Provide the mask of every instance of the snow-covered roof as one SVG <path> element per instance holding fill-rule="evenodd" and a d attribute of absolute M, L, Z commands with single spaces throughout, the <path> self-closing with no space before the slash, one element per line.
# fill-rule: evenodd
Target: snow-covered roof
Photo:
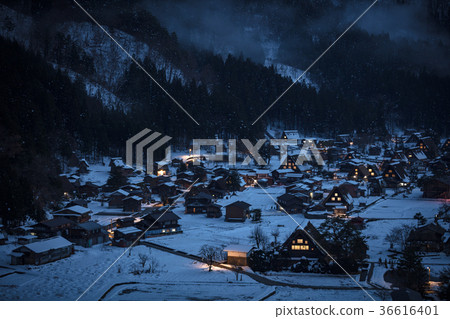
<path fill-rule="evenodd" d="M 126 227 L 117 229 L 116 231 L 117 231 L 123 234 L 129 234 L 141 232 L 143 231 L 135 227 L 131 226 L 130 227 Z"/>
<path fill-rule="evenodd" d="M 235 245 L 230 245 L 224 248 L 223 251 L 228 252 L 232 251 L 237 252 L 242 252 L 247 253 L 251 251 L 253 247 L 251 245 L 247 245 L 233 244 Z"/>
<path fill-rule="evenodd" d="M 112 195 L 109 196 L 115 196 L 119 195 L 128 196 L 129 194 L 128 192 L 122 189 L 118 189 L 120 190 L 117 190 L 110 194 Z"/>
<path fill-rule="evenodd" d="M 82 206 L 76 205 L 74 206 L 68 207 L 52 213 L 55 214 L 70 214 L 70 212 L 79 215 L 87 213 L 90 213 L 91 211 L 90 209 Z M 66 212 L 69 211 L 68 213 Z"/>
<path fill-rule="evenodd" d="M 298 139 L 296 140 L 300 139 L 300 136 L 298 131 L 296 130 L 286 130 L 285 129 L 284 134 L 287 138 L 288 139 Z"/>
<path fill-rule="evenodd" d="M 40 253 L 45 252 L 52 249 L 58 249 L 66 247 L 73 245 L 71 242 L 60 236 L 56 236 L 58 237 L 55 237 L 40 241 L 31 243 L 23 246 L 30 250 L 36 253 Z"/>
<path fill-rule="evenodd" d="M 137 201 L 143 200 L 142 199 L 142 198 L 138 196 L 134 195 L 136 196 L 130 196 L 125 198 L 124 200 L 133 199 Z"/>

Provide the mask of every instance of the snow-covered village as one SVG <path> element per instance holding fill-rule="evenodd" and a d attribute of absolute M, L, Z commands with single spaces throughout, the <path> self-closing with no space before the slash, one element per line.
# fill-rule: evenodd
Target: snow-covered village
<path fill-rule="evenodd" d="M 300 315 L 306 317 L 440 317 L 450 317 L 450 0 L 191 0 L 0 0 L 0 299 L 4 313 L 26 318 L 111 316 L 126 317 L 147 314 L 152 317 L 191 318 L 207 315 L 222 318 L 278 318 Z"/>
<path fill-rule="evenodd" d="M 237 152 L 237 165 L 230 167 L 226 151 L 221 161 L 207 159 L 211 154 L 206 150 L 199 156 L 174 152 L 172 161 L 156 163 L 149 175 L 126 164 L 123 158 L 103 158 L 100 164 L 74 156 L 60 178 L 65 196 L 57 210 L 47 212 L 47 220 L 4 230 L 2 234 L 1 284 L 1 299 L 56 300 L 72 300 L 80 297 L 85 300 L 319 300 L 370 300 L 372 296 L 378 300 L 422 300 L 420 289 L 424 289 L 423 296 L 430 300 L 438 300 L 441 273 L 450 261 L 450 205 L 450 179 L 441 174 L 449 159 L 450 139 L 437 144 L 430 137 L 418 132 L 368 144 L 367 138 L 348 134 L 338 135 L 337 139 L 302 138 L 296 130 L 270 131 L 270 136 L 298 141 L 300 145 L 291 147 L 286 160 L 281 163 L 276 146 L 267 153 L 267 165 L 242 164 L 248 154 Z M 305 141 L 314 141 L 324 162 L 321 167 L 312 155 L 297 166 L 297 157 Z M 112 268 L 85 293 L 90 283 L 113 262 Z M 401 272 L 406 270 L 416 279 L 405 281 Z"/>

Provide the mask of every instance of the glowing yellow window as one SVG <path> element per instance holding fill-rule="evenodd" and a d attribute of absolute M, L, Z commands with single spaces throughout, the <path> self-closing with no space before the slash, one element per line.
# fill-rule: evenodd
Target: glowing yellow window
<path fill-rule="evenodd" d="M 337 199 L 334 197 L 332 197 L 331 200 L 334 201 Z"/>
<path fill-rule="evenodd" d="M 341 201 L 341 198 L 339 197 L 336 199 L 339 201 Z"/>
<path fill-rule="evenodd" d="M 301 244 L 302 242 L 303 244 L 303 239 L 297 239 L 297 243 Z"/>
<path fill-rule="evenodd" d="M 334 196 L 338 196 L 338 193 L 335 193 Z"/>

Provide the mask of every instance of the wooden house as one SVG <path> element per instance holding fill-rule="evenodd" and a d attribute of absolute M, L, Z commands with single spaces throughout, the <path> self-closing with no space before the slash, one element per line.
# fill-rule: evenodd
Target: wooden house
<path fill-rule="evenodd" d="M 208 207 L 212 204 L 213 196 L 208 193 L 204 192 L 200 192 L 200 193 L 193 196 L 190 196 L 186 197 L 185 202 L 185 213 L 190 214 L 199 214 L 206 213 L 207 211 L 207 207 Z"/>
<path fill-rule="evenodd" d="M 170 202 L 170 198 L 176 196 L 178 193 L 177 188 L 175 184 L 171 182 L 167 182 L 162 184 L 158 187 L 158 192 L 163 203 L 163 204 L 167 204 Z"/>
<path fill-rule="evenodd" d="M 237 201 L 235 202 L 230 204 L 226 206 L 225 205 L 226 210 L 225 221 L 239 221 L 243 222 L 245 221 L 247 217 L 249 217 L 250 213 L 249 209 L 251 205 L 245 202 L 241 201 Z"/>
<path fill-rule="evenodd" d="M 132 226 L 129 227 L 119 228 L 114 231 L 114 235 L 113 240 L 112 242 L 114 246 L 124 247 L 128 247 L 136 241 L 142 235 L 143 231 L 143 230 L 137 228 Z"/>
<path fill-rule="evenodd" d="M 134 173 L 134 169 L 123 162 L 122 158 L 118 157 L 116 158 L 111 158 L 109 165 L 111 169 L 111 171 L 116 171 L 123 175 L 123 176 L 128 177 L 132 176 Z"/>
<path fill-rule="evenodd" d="M 87 208 L 88 208 L 89 201 L 88 201 L 84 199 L 77 199 L 69 202 L 65 207 L 77 206 L 81 206 Z"/>
<path fill-rule="evenodd" d="M 25 265 L 23 264 L 39 265 L 58 260 L 68 257 L 73 254 L 73 243 L 60 236 L 57 236 L 21 246 L 13 250 L 11 256 L 11 264 L 14 265 Z"/>
<path fill-rule="evenodd" d="M 146 212 L 147 214 L 143 216 L 141 221 L 135 224 L 138 229 L 145 230 L 145 237 L 148 237 L 173 234 L 182 232 L 181 227 L 178 223 L 179 217 L 174 213 L 170 210 L 167 210 L 167 207 L 163 207 L 156 209 L 148 209 L 144 211 L 144 215 Z"/>
<path fill-rule="evenodd" d="M 436 177 L 430 178 L 425 180 L 423 184 L 423 197 L 428 198 L 433 198 L 450 199 L 450 176 L 445 176 L 441 177 Z"/>
<path fill-rule="evenodd" d="M 368 195 L 371 196 L 381 196 L 385 194 L 385 190 L 386 186 L 385 182 L 382 176 L 379 176 L 375 178 L 369 180 L 368 189 Z"/>
<path fill-rule="evenodd" d="M 287 155 L 286 160 L 283 164 L 282 162 L 278 170 L 275 171 L 285 171 L 287 172 L 285 173 L 300 172 L 300 170 L 296 162 L 296 157 L 291 155 Z M 276 179 L 280 178 L 280 176 L 274 176 L 274 172 L 272 172 L 272 176 L 275 180 Z M 290 170 L 288 171 L 285 170 Z"/>
<path fill-rule="evenodd" d="M 253 248 L 252 246 L 248 245 L 239 245 L 235 244 L 237 245 L 230 245 L 224 248 L 223 250 L 226 254 L 226 263 L 231 265 L 240 266 L 248 266 L 248 258 Z"/>
<path fill-rule="evenodd" d="M 383 171 L 382 175 L 387 187 L 390 188 L 404 187 L 409 185 L 410 181 L 408 176 L 405 171 L 401 163 L 397 162 L 393 162 L 388 164 L 387 164 Z"/>
<path fill-rule="evenodd" d="M 62 217 L 59 217 L 44 221 L 43 221 L 32 226 L 32 232 L 31 234 L 36 236 L 39 238 L 48 238 L 56 236 L 61 236 L 66 237 L 69 233 L 70 228 L 76 225 L 75 221 Z"/>
<path fill-rule="evenodd" d="M 354 202 L 353 198 L 345 189 L 338 186 L 334 187 L 328 195 L 321 203 L 326 209 L 326 210 L 333 211 L 336 206 L 344 206 L 347 208 L 347 212 L 353 209 L 353 202 Z"/>
<path fill-rule="evenodd" d="M 226 190 L 228 189 L 227 182 L 227 177 L 222 176 L 219 176 L 215 177 L 209 182 L 208 189 L 217 189 Z"/>
<path fill-rule="evenodd" d="M 272 176 L 274 180 L 279 180 L 285 178 L 286 174 L 290 173 L 294 173 L 294 170 L 292 169 L 285 169 L 282 168 L 272 171 Z"/>
<path fill-rule="evenodd" d="M 214 188 L 210 188 L 207 190 L 210 195 L 215 199 L 221 199 L 225 197 L 227 195 L 228 191 L 220 189 Z"/>
<path fill-rule="evenodd" d="M 411 231 L 407 239 L 407 244 L 410 246 L 415 248 L 416 250 L 428 252 L 439 252 L 443 250 L 444 245 L 443 240 L 443 235 L 446 233 L 445 229 L 436 223 L 431 223 L 424 226 L 419 227 Z"/>
<path fill-rule="evenodd" d="M 90 214 L 92 214 L 92 211 L 88 208 L 83 207 L 76 205 L 78 206 L 73 206 L 64 208 L 60 210 L 53 212 L 52 214 L 55 218 L 59 217 L 63 217 L 76 222 L 79 223 L 88 221 L 90 218 Z"/>
<path fill-rule="evenodd" d="M 123 211 L 132 212 L 141 212 L 142 198 L 138 196 L 130 196 L 125 198 L 122 201 Z"/>
<path fill-rule="evenodd" d="M 109 195 L 108 204 L 109 207 L 112 208 L 122 208 L 123 206 L 123 200 L 129 196 L 129 193 L 121 189 L 115 191 Z"/>
<path fill-rule="evenodd" d="M 370 175 L 371 177 L 371 175 L 367 168 L 363 165 L 354 165 L 348 175 L 348 178 L 355 180 L 359 180 L 359 181 L 363 180 L 367 180 Z"/>
<path fill-rule="evenodd" d="M 320 259 L 324 258 L 327 254 L 322 248 L 325 244 L 323 238 L 316 228 L 309 222 L 304 228 L 297 227 L 294 231 L 283 244 L 281 250 L 284 251 L 292 263 L 299 262 L 302 258 L 315 259 Z"/>
<path fill-rule="evenodd" d="M 98 195 L 100 191 L 100 186 L 88 181 L 84 184 L 79 186 L 78 185 L 77 192 L 81 197 L 86 198 L 92 198 L 98 196 Z"/>
<path fill-rule="evenodd" d="M 134 226 L 135 222 L 135 218 L 133 217 L 124 217 L 116 220 L 115 223 L 117 228 L 122 228 L 127 227 Z"/>
<path fill-rule="evenodd" d="M 439 154 L 439 150 L 437 146 L 431 137 L 422 137 L 417 144 L 417 145 L 421 151 L 422 150 L 429 159 L 434 158 L 438 156 Z"/>
<path fill-rule="evenodd" d="M 184 189 L 188 189 L 193 183 L 194 182 L 188 179 L 183 178 L 179 178 L 173 183 L 179 187 Z"/>
<path fill-rule="evenodd" d="M 108 241 L 108 234 L 101 225 L 97 223 L 92 221 L 87 221 L 89 222 L 80 223 L 70 228 L 69 234 L 66 238 L 77 245 L 82 246 L 88 248 L 98 244 L 102 244 Z"/>
<path fill-rule="evenodd" d="M 191 181 L 191 183 L 195 180 L 194 175 L 195 174 L 191 171 L 182 171 L 184 172 L 177 173 L 176 177 L 178 178 L 176 179 L 185 179 Z"/>
<path fill-rule="evenodd" d="M 277 198 L 278 208 L 279 210 L 283 210 L 287 212 L 289 214 L 294 214 L 303 213 L 305 204 L 309 202 L 310 197 L 307 195 L 300 193 L 293 194 L 289 193 L 285 193 Z"/>

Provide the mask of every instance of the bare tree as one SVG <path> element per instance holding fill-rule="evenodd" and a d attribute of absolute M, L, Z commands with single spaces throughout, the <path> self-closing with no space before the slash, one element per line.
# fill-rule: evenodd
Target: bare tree
<path fill-rule="evenodd" d="M 139 260 L 139 264 L 143 267 L 141 268 L 145 268 L 146 262 L 147 264 L 148 257 L 147 255 L 139 253 L 138 256 Z"/>
<path fill-rule="evenodd" d="M 262 228 L 258 225 L 252 231 L 250 237 L 253 241 L 258 249 L 263 249 L 266 247 L 268 240 L 268 239 Z"/>
<path fill-rule="evenodd" d="M 406 247 L 406 243 L 409 235 L 414 228 L 416 228 L 412 225 L 408 224 L 404 224 L 400 226 L 398 226 L 393 228 L 389 234 L 385 237 L 385 240 L 390 243 L 391 247 L 393 247 L 396 245 L 400 246 L 401 251 L 402 250 Z"/>
<path fill-rule="evenodd" d="M 277 244 L 277 238 L 279 237 L 280 233 L 278 228 L 274 228 L 271 232 L 271 234 L 274 238 L 274 243 L 276 247 Z"/>
<path fill-rule="evenodd" d="M 206 244 L 201 247 L 200 251 L 200 255 L 205 261 L 209 267 L 209 271 L 213 270 L 212 269 L 212 265 L 214 264 L 215 260 L 221 258 L 222 256 L 222 249 L 218 247 L 207 245 Z"/>

